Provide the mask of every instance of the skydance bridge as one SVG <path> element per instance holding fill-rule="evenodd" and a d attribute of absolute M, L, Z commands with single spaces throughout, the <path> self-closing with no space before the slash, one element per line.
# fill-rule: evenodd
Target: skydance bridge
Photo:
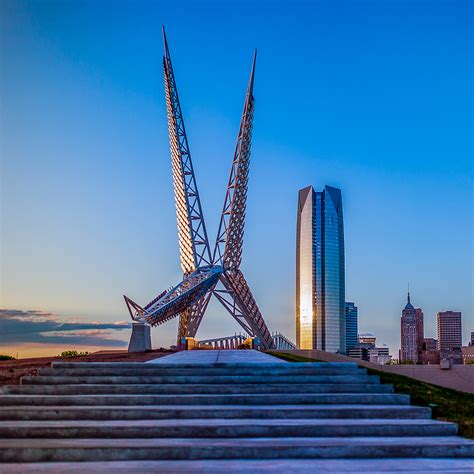
<path fill-rule="evenodd" d="M 132 319 L 155 327 L 179 316 L 178 341 L 183 337 L 195 337 L 211 297 L 215 296 L 246 333 L 258 338 L 263 349 L 275 348 L 275 344 L 240 267 L 242 253 L 250 159 L 254 101 L 253 91 L 256 57 L 255 51 L 227 187 L 216 240 L 212 250 L 209 241 L 186 133 L 185 126 L 166 36 L 163 28 L 164 55 L 163 60 L 170 147 L 176 209 L 181 266 L 183 271 L 183 280 L 170 289 L 162 292 L 144 307 L 123 295 Z"/>

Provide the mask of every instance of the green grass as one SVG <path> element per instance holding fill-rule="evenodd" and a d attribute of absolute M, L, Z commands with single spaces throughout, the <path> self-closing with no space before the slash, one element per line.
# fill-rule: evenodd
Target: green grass
<path fill-rule="evenodd" d="M 397 374 L 389 373 L 367 368 L 369 374 L 380 376 L 381 383 L 392 384 L 396 393 L 410 394 L 412 405 L 427 406 L 431 408 L 434 419 L 457 423 L 459 427 L 459 435 L 469 438 L 474 439 L 474 395 L 430 384 L 408 377 Z M 274 356 L 290 362 L 313 362 L 317 360 L 286 353 L 270 352 L 270 354 Z"/>
<path fill-rule="evenodd" d="M 306 357 L 294 354 L 286 353 L 281 353 L 273 351 L 268 351 L 267 354 L 271 355 L 289 362 L 322 362 L 320 361 L 315 359 L 311 359 Z"/>

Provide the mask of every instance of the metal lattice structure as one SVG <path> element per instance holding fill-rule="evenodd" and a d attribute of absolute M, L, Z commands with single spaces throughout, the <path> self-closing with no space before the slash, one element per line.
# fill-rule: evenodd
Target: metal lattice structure
<path fill-rule="evenodd" d="M 256 57 L 255 52 L 228 183 L 214 250 L 211 255 L 209 242 L 190 152 L 167 40 L 163 29 L 164 52 L 163 63 L 170 146 L 181 265 L 184 279 L 178 285 L 161 293 L 143 308 L 129 298 L 124 296 L 128 309 L 133 320 L 156 326 L 179 316 L 178 341 L 183 337 L 195 337 L 211 297 L 215 296 L 240 325 L 246 333 L 259 338 L 261 347 L 266 349 L 273 348 L 275 344 L 255 300 L 240 268 L 242 253 L 251 147 L 254 101 L 253 91 Z"/>

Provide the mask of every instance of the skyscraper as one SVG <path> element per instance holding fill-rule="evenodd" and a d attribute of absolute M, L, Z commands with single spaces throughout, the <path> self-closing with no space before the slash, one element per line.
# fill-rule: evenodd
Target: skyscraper
<path fill-rule="evenodd" d="M 358 309 L 353 302 L 346 302 L 345 305 L 346 329 L 346 350 L 355 347 L 358 343 Z"/>
<path fill-rule="evenodd" d="M 312 186 L 299 190 L 297 218 L 296 293 L 296 336 L 298 348 L 307 349 L 319 349 L 331 352 L 346 352 L 345 291 L 344 236 L 343 224 L 342 195 L 340 190 L 326 185 L 322 192 L 315 192 Z"/>
<path fill-rule="evenodd" d="M 462 344 L 461 312 L 449 311 L 437 312 L 438 345 L 438 350 L 450 350 L 456 348 L 460 348 Z"/>
<path fill-rule="evenodd" d="M 401 323 L 401 338 L 400 361 L 401 363 L 411 362 L 416 363 L 418 360 L 418 350 L 417 345 L 418 341 L 417 332 L 417 322 L 416 311 L 410 301 L 410 292 L 408 294 L 406 307 L 402 310 Z"/>

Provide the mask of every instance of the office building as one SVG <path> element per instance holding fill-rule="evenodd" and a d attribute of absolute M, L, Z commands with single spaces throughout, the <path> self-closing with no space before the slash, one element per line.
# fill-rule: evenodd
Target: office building
<path fill-rule="evenodd" d="M 392 357 L 389 353 L 389 347 L 383 344 L 381 348 L 375 346 L 376 337 L 369 333 L 364 334 L 366 335 L 359 335 L 359 341 L 357 345 L 348 349 L 348 355 L 351 357 L 369 361 L 374 364 L 383 365 L 387 364 L 391 362 Z"/>
<path fill-rule="evenodd" d="M 406 363 L 408 362 L 417 363 L 418 359 L 418 349 L 417 322 L 416 311 L 410 300 L 410 293 L 408 292 L 407 303 L 402 311 L 401 322 L 401 346 L 399 360 L 400 358 L 400 363 Z"/>
<path fill-rule="evenodd" d="M 322 192 L 315 192 L 311 185 L 299 191 L 297 216 L 296 269 L 296 332 L 297 346 L 302 349 L 318 349 L 330 352 L 346 352 L 345 287 L 344 239 L 342 197 L 340 190 L 326 185 Z"/>
<path fill-rule="evenodd" d="M 369 350 L 369 361 L 374 364 L 381 365 L 386 365 L 391 363 L 392 357 L 389 353 L 389 349 L 388 346 L 384 345 L 381 347 L 375 347 Z"/>
<path fill-rule="evenodd" d="M 421 355 L 421 364 L 428 365 L 439 364 L 439 352 L 437 348 L 437 340 L 433 338 L 424 338 L 423 341 Z"/>
<path fill-rule="evenodd" d="M 358 309 L 353 302 L 346 302 L 345 305 L 346 329 L 346 350 L 356 346 L 358 343 Z"/>
<path fill-rule="evenodd" d="M 415 311 L 415 320 L 417 339 L 417 344 L 418 358 L 419 358 L 423 349 L 424 335 L 424 317 L 423 312 L 421 308 L 416 308 Z"/>
<path fill-rule="evenodd" d="M 424 338 L 423 341 L 423 345 L 422 349 L 425 350 L 437 350 L 437 340 L 433 338 Z"/>
<path fill-rule="evenodd" d="M 450 350 L 456 348 L 460 348 L 462 344 L 461 312 L 451 311 L 437 312 L 438 345 L 438 350 L 441 351 Z"/>

